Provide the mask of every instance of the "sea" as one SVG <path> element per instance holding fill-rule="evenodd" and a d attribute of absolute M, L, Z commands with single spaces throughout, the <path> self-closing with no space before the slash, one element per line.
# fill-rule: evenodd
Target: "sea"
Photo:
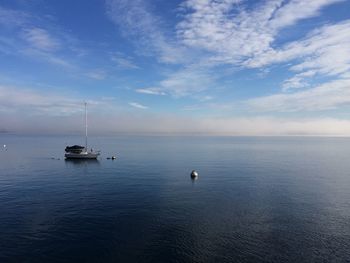
<path fill-rule="evenodd" d="M 0 262 L 228 262 L 350 262 L 350 138 L 310 137 L 229 137 L 197 136 L 89 136 L 89 148 L 102 151 L 98 161 L 68 161 L 64 159 L 64 148 L 68 145 L 84 143 L 84 138 L 77 136 L 30 136 L 7 134 L 0 134 Z M 199 175 L 196 180 L 191 179 L 190 172 L 195 169 Z M 115 161 L 106 158 L 116 156 Z"/>

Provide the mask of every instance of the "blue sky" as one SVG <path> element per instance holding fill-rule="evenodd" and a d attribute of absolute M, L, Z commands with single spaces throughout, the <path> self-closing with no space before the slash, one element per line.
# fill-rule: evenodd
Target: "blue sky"
<path fill-rule="evenodd" d="M 90 128 L 92 133 L 140 133 L 250 135 L 350 135 L 350 1 L 334 0 L 282 0 L 260 1 L 236 0 L 196 0 L 174 1 L 148 0 L 91 0 L 87 1 L 1 0 L 0 8 L 0 130 L 7 131 L 42 133 L 79 133 L 81 129 L 83 102 L 88 100 Z"/>

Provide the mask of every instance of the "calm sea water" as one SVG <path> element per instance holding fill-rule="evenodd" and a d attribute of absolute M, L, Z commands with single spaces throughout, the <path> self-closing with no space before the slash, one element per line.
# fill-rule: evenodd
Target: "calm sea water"
<path fill-rule="evenodd" d="M 297 138 L 183 137 L 96 137 L 90 139 L 90 144 L 103 152 L 98 162 L 71 162 L 63 159 L 65 145 L 84 142 L 81 137 L 50 136 L 30 136 L 0 135 L 0 262 L 345 262 L 350 260 L 350 138 Z M 193 182 L 189 176 L 192 169 L 199 170 L 199 179 Z M 116 154 L 119 159 L 112 161 L 105 158 Z"/>

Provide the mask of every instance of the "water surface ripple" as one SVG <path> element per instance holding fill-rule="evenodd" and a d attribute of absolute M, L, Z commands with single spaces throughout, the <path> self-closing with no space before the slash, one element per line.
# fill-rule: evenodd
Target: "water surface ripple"
<path fill-rule="evenodd" d="M 66 161 L 62 158 L 65 145 L 82 142 L 81 137 L 55 136 L 34 136 L 0 135 L 0 142 L 8 146 L 0 151 L 0 262 L 347 262 L 350 258 L 350 139 L 338 138 L 262 137 L 258 138 L 230 137 L 96 137 L 90 139 L 90 144 L 104 152 L 98 162 L 76 162 Z M 192 168 L 199 171 L 199 180 L 192 181 L 189 175 Z M 119 159 L 112 161 L 105 158 L 116 154 Z"/>

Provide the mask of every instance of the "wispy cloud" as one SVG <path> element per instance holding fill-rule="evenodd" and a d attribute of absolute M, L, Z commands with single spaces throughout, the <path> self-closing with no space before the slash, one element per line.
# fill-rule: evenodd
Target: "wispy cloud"
<path fill-rule="evenodd" d="M 282 89 L 283 91 L 287 91 L 291 89 L 296 89 L 308 87 L 309 85 L 306 80 L 308 78 L 312 77 L 316 75 L 316 71 L 314 70 L 309 70 L 304 72 L 296 74 L 296 75 L 290 78 L 285 80 L 282 85 Z"/>
<path fill-rule="evenodd" d="M 177 98 L 187 96 L 191 96 L 195 98 L 205 98 L 207 95 L 199 96 L 198 94 L 211 88 L 214 84 L 215 80 L 215 76 L 211 75 L 206 68 L 199 67 L 195 66 L 188 66 L 173 72 L 167 75 L 164 79 L 159 82 L 157 87 L 141 89 L 136 90 L 137 92 L 158 95 L 163 95 L 168 94 Z"/>
<path fill-rule="evenodd" d="M 63 67 L 67 69 L 77 69 L 77 68 L 68 58 L 62 57 L 53 53 L 40 50 L 31 48 L 23 48 L 19 53 L 23 55 L 25 55 L 34 59 L 44 61 L 57 66 Z"/>
<path fill-rule="evenodd" d="M 105 71 L 101 69 L 97 69 L 92 71 L 91 71 L 85 74 L 87 77 L 97 80 L 104 80 L 107 76 L 107 75 L 106 71 Z"/>
<path fill-rule="evenodd" d="M 136 89 L 135 91 L 138 93 L 140 93 L 152 95 L 166 95 L 166 93 L 159 88 L 144 88 L 142 89 Z"/>
<path fill-rule="evenodd" d="M 282 93 L 251 99 L 247 101 L 249 106 L 258 111 L 266 111 L 273 112 L 271 111 L 284 112 L 309 111 L 331 110 L 336 108 L 341 105 L 350 103 L 350 78 L 343 78 L 325 83 L 310 89 L 291 93 Z"/>
<path fill-rule="evenodd" d="M 283 28 L 287 26 L 291 26 L 300 20 L 312 17 L 319 15 L 321 9 L 326 6 L 335 3 L 340 2 L 345 0 L 312 0 L 308 1 L 298 0 L 291 0 L 276 10 L 270 23 L 272 28 L 277 29 Z M 280 1 L 280 3 L 284 3 Z"/>
<path fill-rule="evenodd" d="M 28 21 L 31 17 L 28 13 L 21 11 L 4 8 L 5 7 L 0 6 L 0 25 L 7 27 L 16 27 L 24 24 L 28 22 Z"/>
<path fill-rule="evenodd" d="M 285 80 L 282 86 L 282 91 L 289 91 L 297 89 L 308 89 L 287 94 L 277 94 L 260 98 L 252 99 L 249 104 L 256 109 L 264 111 L 314 111 L 338 108 L 343 105 L 350 103 L 350 98 L 348 92 L 350 84 L 348 73 L 350 69 L 350 21 L 348 20 L 332 25 L 327 25 L 312 32 L 305 38 L 301 40 L 289 43 L 278 50 L 272 50 L 252 61 L 252 66 L 259 67 L 274 63 L 279 63 L 288 61 L 292 61 L 291 65 L 288 69 L 296 75 Z M 315 88 L 313 83 L 317 78 L 323 80 Z M 325 77 L 332 80 L 324 81 Z"/>
<path fill-rule="evenodd" d="M 141 0 L 127 1 L 129 0 L 108 0 L 106 4 L 107 6 L 107 13 L 111 20 L 116 23 L 124 34 L 126 36 L 130 38 L 137 38 L 134 42 L 135 45 L 140 47 L 138 51 L 145 54 L 149 53 L 158 55 L 160 61 L 167 63 L 177 63 L 185 60 L 187 58 L 184 55 L 185 50 L 170 36 L 165 33 L 161 25 L 162 23 L 160 18 L 153 14 L 150 10 L 150 8 L 145 1 Z"/>
<path fill-rule="evenodd" d="M 39 91 L 34 88 L 30 88 L 4 85 L 0 85 L 0 130 L 4 130 L 18 132 L 51 133 L 78 133 L 83 132 L 83 111 L 84 109 L 83 102 L 87 100 L 89 107 L 89 111 L 95 115 L 102 116 L 120 111 L 120 108 L 115 103 L 113 98 L 103 98 L 91 100 L 77 95 L 72 95 L 71 91 L 66 93 L 49 91 L 49 88 Z M 103 127 L 108 127 L 111 122 L 105 119 Z M 97 123 L 100 118 L 94 119 Z"/>
<path fill-rule="evenodd" d="M 111 55 L 111 60 L 116 63 L 116 64 L 119 68 L 126 69 L 139 69 L 139 68 L 133 61 L 130 57 L 126 56 L 123 54 L 119 52 L 116 52 Z"/>
<path fill-rule="evenodd" d="M 82 110 L 77 106 L 82 103 L 78 100 L 65 97 L 61 95 L 54 94 L 46 92 L 41 92 L 35 91 L 31 89 L 22 88 L 18 88 L 13 86 L 6 86 L 2 85 L 0 88 L 0 111 L 13 111 L 25 113 L 41 114 L 58 115 L 77 112 Z"/>
<path fill-rule="evenodd" d="M 244 65 L 246 60 L 253 60 L 268 51 L 273 50 L 272 44 L 273 44 L 279 31 L 285 27 L 290 26 L 303 19 L 317 15 L 322 8 L 326 6 L 339 1 L 339 0 L 304 1 L 296 0 L 287 1 L 280 0 L 268 1 L 256 4 L 252 9 L 245 9 L 241 0 L 229 0 L 220 2 L 212 0 L 200 1 L 202 0 L 186 0 L 182 6 L 184 11 L 184 20 L 177 25 L 177 33 L 179 37 L 185 45 L 205 50 L 210 52 L 211 60 L 217 63 L 222 63 Z"/>
<path fill-rule="evenodd" d="M 268 66 L 279 63 L 288 63 L 289 70 L 295 75 L 284 80 L 280 89 L 285 92 L 296 89 L 308 89 L 289 94 L 282 93 L 249 100 L 249 104 L 258 110 L 285 111 L 322 110 L 338 107 L 348 101 L 344 76 L 350 69 L 350 24 L 348 20 L 315 29 L 304 38 L 277 46 L 275 44 L 281 30 L 294 25 L 304 19 L 319 15 L 322 9 L 327 6 L 342 1 L 338 0 L 303 1 L 297 0 L 285 1 L 281 0 L 260 2 L 247 9 L 244 1 L 236 0 L 229 0 L 220 2 L 209 0 L 204 1 L 196 0 L 188 0 L 181 5 L 185 17 L 177 26 L 177 33 L 181 41 L 187 46 L 207 51 L 206 60 L 215 65 L 232 65 L 239 68 L 257 68 L 264 69 Z M 333 77 L 333 80 L 311 89 L 317 78 Z M 339 95 L 344 91 L 344 96 Z"/>
<path fill-rule="evenodd" d="M 179 60 L 173 60 L 179 63 L 183 63 L 183 68 L 173 72 L 159 82 L 156 88 L 157 92 L 151 89 L 141 89 L 137 92 L 152 94 L 166 93 L 176 97 L 192 95 L 211 88 L 215 82 L 210 67 L 221 65 L 231 65 L 241 68 L 263 68 L 272 64 L 286 62 L 293 60 L 300 60 L 289 68 L 293 72 L 298 72 L 295 76 L 285 80 L 282 87 L 284 91 L 294 88 L 303 88 L 309 86 L 307 79 L 321 73 L 330 75 L 348 71 L 349 45 L 348 41 L 349 25 L 345 22 L 315 30 L 304 39 L 288 43 L 278 49 L 274 45 L 280 31 L 285 28 L 293 25 L 304 19 L 319 15 L 322 9 L 327 6 L 343 0 L 302 1 L 298 0 L 285 1 L 281 0 L 267 1 L 256 3 L 248 9 L 243 0 L 228 0 L 219 2 L 212 0 L 188 0 L 183 2 L 180 7 L 182 15 L 180 21 L 175 27 L 176 37 L 164 33 L 160 26 L 161 19 L 150 12 L 144 1 L 139 0 L 133 3 L 123 0 L 109 0 L 108 5 L 108 14 L 118 25 L 136 38 L 139 42 L 146 43 L 160 52 L 160 57 L 166 57 L 172 53 L 178 57 L 181 52 L 196 54 L 187 57 L 186 62 Z M 329 63 L 330 56 L 336 59 L 336 63 Z M 136 21 L 131 17 L 143 17 Z M 166 62 L 167 58 L 160 61 Z M 194 70 L 193 64 L 197 65 Z"/>
<path fill-rule="evenodd" d="M 162 89 L 163 90 L 176 97 L 181 97 L 199 93 L 210 88 L 214 81 L 214 76 L 210 76 L 205 69 L 197 68 L 187 67 L 169 75 L 166 79 L 162 80 L 159 84 Z"/>
<path fill-rule="evenodd" d="M 70 34 L 65 32 L 62 28 L 57 25 L 53 24 L 52 19 L 47 19 L 44 17 L 39 17 L 34 14 L 32 15 L 23 11 L 8 9 L 0 6 L 0 27 L 3 26 L 5 30 L 0 31 L 0 52 L 8 55 L 17 56 L 26 56 L 31 59 L 38 60 L 45 62 L 71 70 L 75 70 L 78 68 L 77 63 L 74 63 L 75 58 L 80 57 L 84 52 L 79 46 L 79 42 L 75 37 Z"/>
<path fill-rule="evenodd" d="M 48 117 L 53 116 L 67 116 L 82 112 L 83 110 L 83 102 L 87 101 L 90 108 L 94 107 L 96 111 L 104 113 L 105 112 L 112 112 L 121 108 L 115 103 L 115 97 L 102 97 L 94 99 L 88 99 L 84 96 L 82 97 L 76 94 L 72 96 L 71 92 L 58 92 L 50 91 L 53 87 L 48 87 L 39 91 L 37 89 L 30 87 L 4 85 L 0 85 L 0 112 L 16 113 L 27 117 L 30 115 L 34 116 L 43 115 Z"/>
<path fill-rule="evenodd" d="M 135 108 L 142 109 L 148 109 L 148 107 L 141 104 L 137 102 L 130 102 L 129 105 Z"/>
<path fill-rule="evenodd" d="M 22 38 L 26 41 L 34 48 L 36 48 L 40 50 L 49 51 L 53 51 L 58 49 L 61 45 L 58 40 L 49 34 L 47 30 L 40 28 L 28 28 L 24 30 L 22 34 Z"/>
<path fill-rule="evenodd" d="M 301 40 L 291 42 L 278 49 L 270 49 L 265 53 L 246 61 L 245 65 L 249 67 L 260 67 L 271 64 L 284 62 L 296 59 L 301 59 L 301 61 L 295 63 L 290 69 L 294 71 L 300 71 L 314 69 L 319 69 L 320 73 L 333 74 L 338 74 L 344 72 L 348 69 L 349 59 L 350 59 L 349 52 L 350 35 L 349 30 L 350 24 L 350 20 L 348 20 L 332 25 L 327 25 L 313 31 L 305 38 Z M 330 59 L 332 59 L 332 63 L 330 63 Z"/>

